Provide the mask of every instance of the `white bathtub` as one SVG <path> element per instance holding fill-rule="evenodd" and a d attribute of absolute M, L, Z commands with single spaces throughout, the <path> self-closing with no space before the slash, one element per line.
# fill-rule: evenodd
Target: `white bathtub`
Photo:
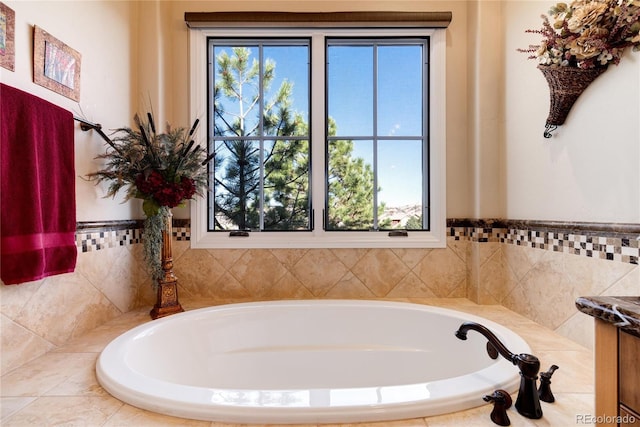
<path fill-rule="evenodd" d="M 99 383 L 116 398 L 143 409 L 178 417 L 235 423 L 341 423 L 415 418 L 451 412 L 485 404 L 481 397 L 499 388 L 512 392 L 518 388 L 519 374 L 515 366 L 502 358 L 493 361 L 486 353 L 486 339 L 471 330 L 466 342 L 453 335 L 463 321 L 475 321 L 487 327 L 514 353 L 531 352 L 525 341 L 509 329 L 483 318 L 452 310 L 416 304 L 377 301 L 305 300 L 233 304 L 190 311 L 147 323 L 128 331 L 111 342 L 100 355 L 96 369 Z"/>

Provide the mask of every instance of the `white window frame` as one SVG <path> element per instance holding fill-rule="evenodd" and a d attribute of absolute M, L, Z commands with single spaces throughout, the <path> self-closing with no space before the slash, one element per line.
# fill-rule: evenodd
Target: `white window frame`
<path fill-rule="evenodd" d="M 191 27 L 189 31 L 189 111 L 190 117 L 207 118 L 207 38 L 212 37 L 232 38 L 237 37 L 265 38 L 270 37 L 311 37 L 312 78 L 311 83 L 311 133 L 312 167 L 311 186 L 315 224 L 312 231 L 285 231 L 251 232 L 248 237 L 231 237 L 229 233 L 208 231 L 207 198 L 197 198 L 191 202 L 191 247 L 197 249 L 234 248 L 446 248 L 446 29 L 434 28 L 251 28 L 244 27 L 218 28 Z M 347 37 L 378 38 L 384 35 L 391 37 L 429 37 L 429 142 L 429 219 L 430 231 L 408 231 L 406 236 L 391 236 L 386 231 L 325 231 L 322 226 L 325 191 L 324 173 L 325 151 L 325 80 L 317 77 L 324 75 L 325 37 Z M 196 133 L 196 141 L 206 147 L 206 131 Z M 317 66 L 321 68 L 322 74 L 318 74 Z"/>

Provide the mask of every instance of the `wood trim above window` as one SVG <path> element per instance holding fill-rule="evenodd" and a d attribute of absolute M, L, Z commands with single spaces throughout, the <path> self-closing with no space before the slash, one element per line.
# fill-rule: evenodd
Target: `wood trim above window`
<path fill-rule="evenodd" d="M 410 12 L 388 11 L 364 11 L 360 12 L 185 12 L 184 19 L 189 28 L 218 27 L 236 27 L 248 24 L 270 27 L 275 27 L 279 26 L 292 27 L 298 26 L 367 28 L 376 27 L 408 27 L 431 28 L 447 28 L 452 19 L 452 12 L 448 11 L 442 12 Z"/>

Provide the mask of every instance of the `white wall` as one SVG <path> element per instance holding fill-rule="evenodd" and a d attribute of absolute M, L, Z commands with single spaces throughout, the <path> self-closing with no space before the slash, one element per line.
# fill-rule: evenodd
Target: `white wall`
<path fill-rule="evenodd" d="M 505 121 L 506 217 L 510 219 L 526 219 L 620 223 L 640 223 L 640 53 L 627 51 L 619 66 L 613 66 L 588 87 L 573 107 L 564 125 L 559 128 L 550 140 L 542 137 L 549 106 L 549 93 L 547 84 L 535 62 L 515 50 L 540 42 L 537 34 L 525 34 L 524 29 L 538 29 L 541 24 L 540 15 L 546 12 L 555 2 L 537 1 L 504 1 L 505 59 Z"/>
<path fill-rule="evenodd" d="M 94 122 L 102 124 L 105 131 L 130 124 L 138 97 L 136 84 L 137 16 L 137 3 L 110 1 L 2 1 L 15 12 L 16 23 L 15 34 L 15 72 L 0 68 L 0 82 L 33 94 Z M 104 199 L 106 186 L 95 186 L 93 182 L 87 182 L 83 177 L 99 168 L 100 164 L 94 158 L 106 149 L 103 140 L 93 132 L 83 132 L 76 124 L 75 143 L 77 221 L 94 221 L 120 219 L 140 218 L 138 203 L 119 204 L 120 200 Z M 33 25 L 37 25 L 81 54 L 81 95 L 79 103 L 33 83 Z"/>

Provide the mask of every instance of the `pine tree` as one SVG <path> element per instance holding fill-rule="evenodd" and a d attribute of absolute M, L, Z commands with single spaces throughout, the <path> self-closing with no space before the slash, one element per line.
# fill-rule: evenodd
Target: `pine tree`
<path fill-rule="evenodd" d="M 308 172 L 309 168 L 308 141 L 295 139 L 282 139 L 282 137 L 307 135 L 307 126 L 300 114 L 291 111 L 293 83 L 284 80 L 272 99 L 264 101 L 264 108 L 262 112 L 262 135 L 259 121 L 251 122 L 251 115 L 259 115 L 257 110 L 260 103 L 259 92 L 256 88 L 259 80 L 260 67 L 257 60 L 249 61 L 251 50 L 244 47 L 235 47 L 231 56 L 224 51 L 215 58 L 219 67 L 219 81 L 214 89 L 215 135 L 224 136 L 246 137 L 267 135 L 277 137 L 273 143 L 265 144 L 263 154 L 264 167 L 263 171 L 264 229 L 308 229 L 309 219 Z M 261 161 L 259 144 L 249 139 L 234 139 L 221 141 L 215 151 L 225 153 L 215 157 L 215 193 L 216 229 L 231 227 L 241 229 L 258 229 L 260 225 L 260 185 Z M 264 92 L 268 90 L 275 76 L 275 62 L 267 58 L 264 64 L 262 77 Z M 231 112 L 226 111 L 226 105 L 238 110 Z M 223 97 L 232 102 L 222 102 Z M 224 225 L 220 217 L 224 218 Z"/>
<path fill-rule="evenodd" d="M 250 120 L 259 114 L 257 110 L 260 103 L 258 87 L 260 68 L 257 60 L 250 61 L 250 48 L 234 46 L 232 56 L 224 51 L 215 57 L 219 68 L 214 94 L 215 136 L 248 137 L 217 141 L 215 161 L 215 229 L 260 229 L 260 146 L 250 137 L 259 135 L 259 120 Z M 310 228 L 309 175 L 309 142 L 307 138 L 287 139 L 296 136 L 308 136 L 308 126 L 301 114 L 292 111 L 292 95 L 293 83 L 285 79 L 271 100 L 265 100 L 262 113 L 263 135 L 278 137 L 264 147 L 263 190 L 264 230 L 285 230 L 306 229 Z M 337 140 L 329 143 L 329 175 L 327 229 L 370 229 L 373 224 L 373 169 L 361 158 L 353 158 L 353 140 Z M 272 59 L 266 59 L 263 68 L 262 84 L 266 93 L 274 78 L 276 65 Z M 329 118 L 329 137 L 336 134 L 336 123 Z"/>

